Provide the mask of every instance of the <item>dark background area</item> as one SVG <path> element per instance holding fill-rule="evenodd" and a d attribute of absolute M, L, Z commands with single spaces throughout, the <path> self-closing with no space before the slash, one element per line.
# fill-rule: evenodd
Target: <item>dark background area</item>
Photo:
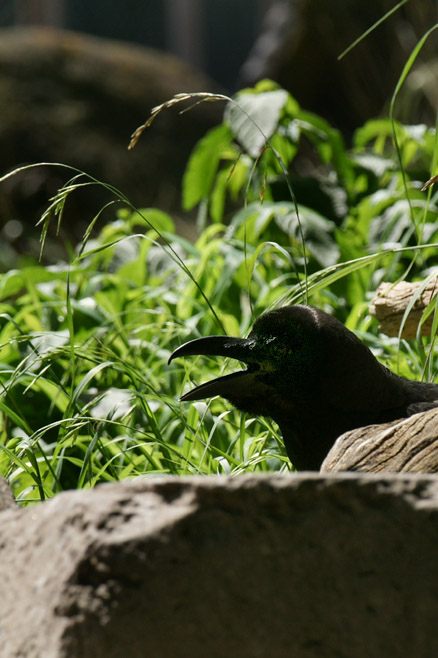
<path fill-rule="evenodd" d="M 188 63 L 207 74 L 227 89 L 234 91 L 237 87 L 239 71 L 247 57 L 260 29 L 263 17 L 275 0 L 128 0 L 121 2 L 113 0 L 18 0 L 2 0 L 0 8 L 0 26 L 4 27 L 16 24 L 43 24 L 75 30 L 93 35 L 127 41 L 145 46 L 168 51 L 180 56 Z"/>
<path fill-rule="evenodd" d="M 388 115 L 388 104 L 412 49 L 438 19 L 438 0 L 419 0 L 407 3 L 340 61 L 338 55 L 395 5 L 394 0 L 331 0 L 329 4 L 314 0 L 108 0 L 0 0 L 0 39 L 0 174 L 34 162 L 59 162 L 73 166 L 119 188 L 139 207 L 155 206 L 172 213 L 192 233 L 193 217 L 181 212 L 181 179 L 192 149 L 208 130 L 222 121 L 223 106 L 208 102 L 180 116 L 178 107 L 162 113 L 132 152 L 127 150 L 130 134 L 146 120 L 151 109 L 171 99 L 176 93 L 212 91 L 230 93 L 268 77 L 289 91 L 304 109 L 314 112 L 340 131 L 349 145 L 356 129 L 370 119 Z M 438 102 L 438 34 L 432 34 L 397 98 L 396 118 L 408 124 L 435 125 Z M 37 222 L 49 199 L 60 186 L 59 171 L 39 168 L 10 178 L 0 188 L 0 228 L 12 221 L 28 225 Z M 68 202 L 69 222 L 64 221 L 75 237 L 103 204 L 83 191 Z M 299 176 L 309 175 L 320 162 L 300 159 Z M 26 250 L 20 233 L 20 249 Z"/>

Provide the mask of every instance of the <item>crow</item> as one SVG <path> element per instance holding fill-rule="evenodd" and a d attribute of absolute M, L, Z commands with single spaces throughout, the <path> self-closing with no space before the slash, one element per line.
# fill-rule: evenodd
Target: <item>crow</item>
<path fill-rule="evenodd" d="M 280 428 L 288 456 L 296 470 L 318 470 L 337 437 L 349 430 L 399 419 L 438 405 L 438 384 L 412 381 L 396 375 L 378 361 L 366 345 L 340 322 L 325 312 L 311 306 L 290 305 L 263 314 L 257 319 L 248 337 L 209 336 L 190 341 L 177 348 L 170 356 L 169 363 L 175 358 L 199 355 L 230 357 L 246 364 L 246 369 L 208 381 L 182 396 L 181 401 L 194 401 L 221 395 L 240 411 L 272 418 Z"/>

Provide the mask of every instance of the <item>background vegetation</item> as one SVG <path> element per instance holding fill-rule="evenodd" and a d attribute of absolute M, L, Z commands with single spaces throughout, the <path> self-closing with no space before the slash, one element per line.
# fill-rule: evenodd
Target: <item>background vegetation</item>
<path fill-rule="evenodd" d="M 82 185 L 105 185 L 110 206 L 104 213 L 113 217 L 96 236 L 91 238 L 95 217 L 83 240 L 66 261 L 47 266 L 34 263 L 0 275 L 0 473 L 8 478 L 22 503 L 48 498 L 66 488 L 92 487 L 98 482 L 166 473 L 179 475 L 291 469 L 276 427 L 267 420 L 243 417 L 221 399 L 182 405 L 177 401 L 184 389 L 224 371 L 223 360 L 202 357 L 166 364 L 171 351 L 185 340 L 210 334 L 246 335 L 256 316 L 275 305 L 308 302 L 333 314 L 359 335 L 385 364 L 409 378 L 432 378 L 436 364 L 432 352 L 435 337 L 408 342 L 379 336 L 377 324 L 369 315 L 368 302 L 381 281 L 424 279 L 436 273 L 438 233 L 436 221 L 438 196 L 432 185 L 426 192 L 420 190 L 436 168 L 437 148 L 436 130 L 422 125 L 402 126 L 393 117 L 395 94 L 389 118 L 372 121 L 357 130 L 348 149 L 340 133 L 320 117 L 306 112 L 287 92 L 266 81 L 232 99 L 208 95 L 188 99 L 192 102 L 219 100 L 226 103 L 223 123 L 208 133 L 196 147 L 188 163 L 183 183 L 183 209 L 197 209 L 199 237 L 193 244 L 175 233 L 172 218 L 158 209 L 134 209 L 119 191 L 76 171 L 52 201 L 41 221 L 43 242 L 49 222 L 61 221 L 64 203 Z M 168 104 L 183 102 L 180 96 Z"/>

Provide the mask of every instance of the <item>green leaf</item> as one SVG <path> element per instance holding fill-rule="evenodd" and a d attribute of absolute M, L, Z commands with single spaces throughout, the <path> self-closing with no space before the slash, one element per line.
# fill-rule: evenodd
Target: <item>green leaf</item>
<path fill-rule="evenodd" d="M 43 283 L 59 279 L 66 280 L 67 274 L 65 268 L 53 266 L 54 267 L 31 266 L 20 270 L 12 270 L 4 274 L 0 275 L 0 299 L 6 299 L 17 294 L 24 289 L 28 289 L 29 283 L 33 286 L 39 283 Z"/>
<path fill-rule="evenodd" d="M 143 208 L 132 214 L 130 218 L 131 224 L 133 227 L 137 223 L 143 225 L 145 220 L 150 226 L 153 229 L 160 234 L 164 232 L 174 233 L 175 229 L 173 220 L 169 214 L 157 208 Z"/>
<path fill-rule="evenodd" d="M 211 195 L 210 213 L 211 217 L 214 222 L 221 222 L 223 217 L 229 172 L 225 170 L 223 170 L 218 173 L 215 185 Z"/>
<path fill-rule="evenodd" d="M 305 134 L 313 143 L 318 151 L 323 162 L 332 164 L 336 171 L 339 179 L 348 183 L 352 180 L 353 174 L 350 160 L 345 148 L 344 140 L 340 131 L 334 128 L 324 119 L 313 113 L 305 111 L 300 111 L 299 115 L 295 122 L 298 126 L 301 132 Z"/>
<path fill-rule="evenodd" d="M 288 101 L 289 95 L 284 89 L 256 94 L 246 93 L 238 95 L 237 99 L 227 105 L 224 117 L 230 126 L 233 133 L 243 147 L 255 159 L 277 128 L 283 109 Z"/>
<path fill-rule="evenodd" d="M 339 248 L 333 236 L 334 225 L 331 221 L 309 208 L 299 205 L 299 220 L 301 224 L 306 248 L 316 259 L 322 266 L 327 267 L 336 264 L 339 258 L 340 252 Z M 299 224 L 297 215 L 293 204 L 284 204 L 283 208 L 279 207 L 279 212 L 276 213 L 275 221 L 282 230 L 289 235 L 299 238 Z"/>
<path fill-rule="evenodd" d="M 232 148 L 232 138 L 229 127 L 225 124 L 223 124 L 210 130 L 204 138 L 200 140 L 190 157 L 183 178 L 183 195 L 182 202 L 184 210 L 190 210 L 199 203 L 202 199 L 207 198 L 210 193 L 220 160 L 225 157 L 232 158 L 237 155 Z"/>

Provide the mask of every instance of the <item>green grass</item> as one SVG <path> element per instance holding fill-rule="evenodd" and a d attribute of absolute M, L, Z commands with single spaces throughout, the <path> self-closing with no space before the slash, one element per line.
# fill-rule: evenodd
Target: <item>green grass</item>
<path fill-rule="evenodd" d="M 134 209 L 122 194 L 107 184 L 108 204 L 114 203 L 114 218 L 92 239 L 89 231 L 68 262 L 47 266 L 36 264 L 0 275 L 0 473 L 8 478 L 22 504 L 51 497 L 63 489 L 91 487 L 100 482 L 160 474 L 178 475 L 275 471 L 291 469 L 277 428 L 265 419 L 245 418 L 220 399 L 187 405 L 178 402 L 183 390 L 236 366 L 203 356 L 166 365 L 170 352 L 187 339 L 218 333 L 245 336 L 257 315 L 276 305 L 306 301 L 335 315 L 362 338 L 388 366 L 410 378 L 432 377 L 436 367 L 432 337 L 408 343 L 379 336 L 377 324 L 369 315 L 368 302 L 381 281 L 424 279 L 437 264 L 438 228 L 436 221 L 438 193 L 432 186 L 427 193 L 420 191 L 437 159 L 436 131 L 422 126 L 402 126 L 393 119 L 371 121 L 357 131 L 348 150 L 340 133 L 319 117 L 303 111 L 290 95 L 267 82 L 227 103 L 224 122 L 204 137 L 190 158 L 184 180 L 183 201 L 185 210 L 199 208 L 200 238 L 193 244 L 176 234 L 171 217 L 157 209 Z M 61 221 L 64 202 L 80 185 L 104 185 L 81 172 L 72 171 L 72 180 L 60 190 L 42 219 L 43 239 L 50 221 Z M 312 162 L 311 194 L 300 188 L 300 169 Z"/>

